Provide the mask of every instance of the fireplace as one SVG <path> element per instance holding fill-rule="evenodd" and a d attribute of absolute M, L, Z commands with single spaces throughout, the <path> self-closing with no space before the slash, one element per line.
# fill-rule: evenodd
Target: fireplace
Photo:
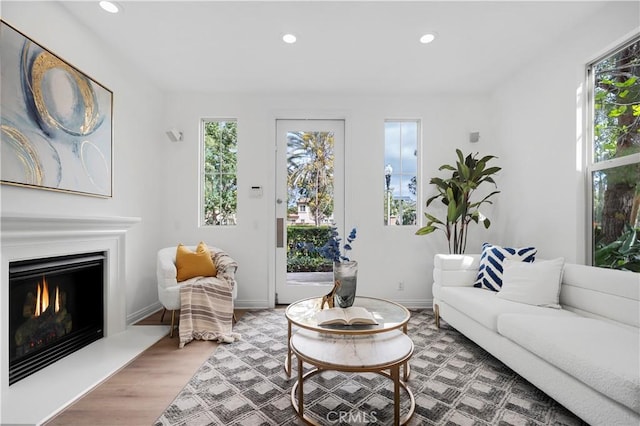
<path fill-rule="evenodd" d="M 104 333 L 104 295 L 105 261 L 106 255 L 103 251 L 9 262 L 9 381 L 10 385 L 103 337 Z"/>

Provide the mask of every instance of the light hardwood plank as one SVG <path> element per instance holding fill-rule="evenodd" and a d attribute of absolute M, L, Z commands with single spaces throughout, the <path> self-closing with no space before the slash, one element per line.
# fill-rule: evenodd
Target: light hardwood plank
<path fill-rule="evenodd" d="M 57 415 L 43 424 L 50 426 L 90 425 L 99 426 L 120 426 L 151 425 L 164 411 L 197 370 L 216 349 L 219 344 L 208 341 L 192 341 L 182 349 L 178 349 L 178 337 L 174 334 L 173 338 L 165 337 L 109 378 Z M 159 325 L 162 311 L 158 311 L 136 325 Z M 164 317 L 164 324 L 170 323 L 170 312 Z M 236 309 L 236 317 L 240 318 L 245 311 Z"/>

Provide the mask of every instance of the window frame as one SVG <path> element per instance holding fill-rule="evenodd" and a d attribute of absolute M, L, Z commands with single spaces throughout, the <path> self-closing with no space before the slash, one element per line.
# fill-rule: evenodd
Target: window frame
<path fill-rule="evenodd" d="M 594 214 L 593 177 L 596 172 L 634 164 L 640 164 L 640 152 L 627 155 L 621 157 L 597 161 L 595 157 L 595 110 L 594 106 L 595 88 L 595 74 L 593 70 L 594 66 L 603 60 L 616 54 L 635 42 L 640 42 L 640 33 L 636 33 L 618 42 L 611 48 L 586 64 L 585 69 L 585 81 L 586 93 L 585 100 L 586 122 L 584 127 L 586 131 L 584 140 L 585 148 L 585 176 L 584 174 L 586 207 L 585 242 L 585 257 L 587 265 L 594 265 L 594 250 L 595 246 L 594 223 L 595 219 Z"/>
<path fill-rule="evenodd" d="M 234 223 L 228 224 L 207 224 L 205 217 L 206 176 L 207 176 L 205 164 L 206 158 L 205 148 L 206 124 L 214 122 L 221 123 L 236 123 L 236 131 L 238 130 L 238 119 L 234 118 L 217 118 L 206 117 L 200 119 L 199 134 L 199 179 L 198 202 L 198 222 L 200 227 L 208 228 L 227 227 L 238 226 L 238 203 L 239 199 L 238 186 L 238 143 L 239 139 L 236 133 L 235 148 L 236 168 L 235 178 L 236 184 L 236 206 L 234 214 L 235 218 Z"/>
<path fill-rule="evenodd" d="M 398 123 L 402 126 L 402 123 L 415 123 L 416 127 L 416 148 L 415 159 L 416 173 L 415 216 L 415 223 L 398 225 L 386 223 L 384 218 L 383 225 L 386 228 L 391 227 L 405 229 L 412 227 L 418 228 L 421 224 L 422 208 L 422 196 L 421 194 L 422 182 L 421 178 L 422 174 L 422 163 L 421 159 L 422 145 L 422 120 L 419 118 L 385 118 L 383 124 L 383 159 L 382 170 L 387 166 L 386 156 L 387 145 L 386 132 L 386 127 L 387 123 Z M 384 183 L 385 175 L 383 171 L 383 194 L 386 194 L 386 186 Z M 392 174 L 405 175 L 394 171 Z M 385 207 L 383 202 L 383 215 L 385 212 Z"/>

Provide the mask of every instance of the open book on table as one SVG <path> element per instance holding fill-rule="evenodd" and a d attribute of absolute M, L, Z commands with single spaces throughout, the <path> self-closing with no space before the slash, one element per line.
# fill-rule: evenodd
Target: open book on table
<path fill-rule="evenodd" d="M 374 325 L 378 323 L 370 312 L 366 309 L 362 307 L 356 307 L 352 306 L 347 308 L 337 308 L 323 309 L 316 314 L 316 320 L 318 321 L 318 325 L 344 325 L 365 324 Z"/>

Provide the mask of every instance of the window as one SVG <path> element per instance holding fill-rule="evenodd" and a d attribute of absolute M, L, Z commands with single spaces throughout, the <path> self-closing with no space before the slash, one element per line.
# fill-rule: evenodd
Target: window
<path fill-rule="evenodd" d="M 384 178 L 384 225 L 415 225 L 417 212 L 417 177 L 419 125 L 419 120 L 386 120 L 385 125 Z"/>
<path fill-rule="evenodd" d="M 590 201 L 591 220 L 590 250 L 591 263 L 596 266 L 640 271 L 640 227 L 640 36 L 589 65 L 587 69 L 590 87 L 591 154 L 588 168 L 591 192 Z"/>
<path fill-rule="evenodd" d="M 202 204 L 201 210 L 202 214 L 201 223 L 205 225 L 235 225 L 237 210 L 237 122 L 233 120 L 203 120 L 202 124 L 203 150 L 203 160 L 202 171 L 203 175 L 201 196 Z"/>

